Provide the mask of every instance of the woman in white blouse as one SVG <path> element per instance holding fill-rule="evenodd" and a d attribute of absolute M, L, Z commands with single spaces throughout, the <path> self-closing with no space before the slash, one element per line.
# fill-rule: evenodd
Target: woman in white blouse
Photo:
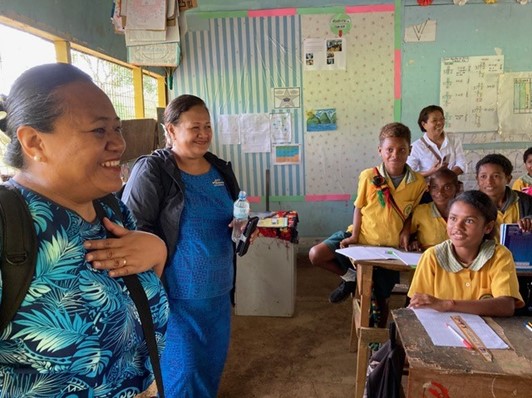
<path fill-rule="evenodd" d="M 459 138 L 449 135 L 444 132 L 445 119 L 443 110 L 440 106 L 434 105 L 430 105 L 421 110 L 418 120 L 418 125 L 424 133 L 421 138 L 413 142 L 410 156 L 408 158 L 407 162 L 411 168 L 427 178 L 442 168 L 449 168 L 458 175 L 463 174 L 466 170 L 466 161 L 461 142 Z"/>

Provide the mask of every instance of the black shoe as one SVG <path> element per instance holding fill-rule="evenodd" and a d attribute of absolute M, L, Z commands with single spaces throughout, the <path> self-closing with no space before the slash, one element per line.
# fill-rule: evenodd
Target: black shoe
<path fill-rule="evenodd" d="M 355 292 L 357 286 L 356 281 L 342 281 L 340 285 L 330 294 L 329 299 L 329 303 L 339 303 L 345 300 L 351 293 Z"/>

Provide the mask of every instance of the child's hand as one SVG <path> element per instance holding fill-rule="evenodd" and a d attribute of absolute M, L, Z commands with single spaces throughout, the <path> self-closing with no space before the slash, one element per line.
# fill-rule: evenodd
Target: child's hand
<path fill-rule="evenodd" d="M 410 248 L 409 242 L 410 240 L 410 235 L 409 231 L 403 229 L 400 234 L 400 238 L 399 245 L 401 249 L 408 251 Z"/>
<path fill-rule="evenodd" d="M 350 236 L 350 237 L 343 239 L 340 243 L 340 248 L 345 248 L 357 243 L 357 239 L 353 236 Z"/>
<path fill-rule="evenodd" d="M 526 217 L 528 218 L 523 218 L 518 221 L 519 228 L 524 232 L 532 231 L 532 218 L 530 218 Z"/>
<path fill-rule="evenodd" d="M 449 311 L 452 304 L 452 300 L 442 300 L 430 295 L 422 293 L 415 293 L 411 299 L 408 308 L 416 309 L 419 308 L 431 308 L 441 312 Z"/>
<path fill-rule="evenodd" d="M 110 277 L 119 277 L 138 273 L 153 269 L 160 275 L 166 259 L 167 253 L 166 247 L 163 241 L 157 236 L 147 232 L 133 230 L 129 230 L 111 222 L 108 218 L 104 218 L 103 222 L 106 229 L 112 233 L 117 238 L 113 238 L 98 240 L 89 240 L 84 242 L 84 248 L 90 250 L 86 256 L 86 260 L 92 263 L 93 267 L 97 269 L 108 269 Z"/>
<path fill-rule="evenodd" d="M 418 241 L 414 239 L 414 240 L 411 241 L 408 246 L 408 250 L 411 251 L 416 252 L 420 252 L 421 250 L 421 246 Z"/>

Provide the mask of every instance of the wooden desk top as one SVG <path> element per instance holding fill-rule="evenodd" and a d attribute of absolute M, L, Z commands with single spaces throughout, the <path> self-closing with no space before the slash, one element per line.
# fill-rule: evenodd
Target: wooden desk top
<path fill-rule="evenodd" d="M 395 260 L 383 259 L 381 260 L 355 260 L 357 261 L 352 260 L 353 264 L 367 265 L 371 266 L 375 266 L 387 269 L 399 271 L 408 271 L 416 269 L 405 264 L 399 260 Z"/>
<path fill-rule="evenodd" d="M 524 322 L 532 320 L 532 317 L 484 318 L 497 334 L 507 342 L 512 349 L 504 350 L 490 350 L 493 356 L 493 362 L 486 362 L 478 352 L 459 347 L 444 347 L 434 346 L 430 338 L 412 310 L 404 308 L 392 311 L 392 315 L 397 326 L 399 336 L 406 353 L 411 373 L 427 375 L 433 379 L 438 377 L 449 380 L 452 375 L 461 376 L 465 384 L 469 381 L 477 380 L 476 385 L 466 387 L 463 383 L 460 387 L 463 394 L 469 388 L 475 389 L 477 397 L 483 397 L 481 391 L 493 390 L 501 386 L 502 380 L 511 381 L 506 383 L 504 391 L 509 392 L 514 387 L 518 393 L 510 395 L 489 394 L 494 397 L 513 396 L 532 396 L 532 333 L 524 327 Z M 415 381 L 411 383 L 409 377 L 409 391 L 413 391 L 412 383 L 416 388 Z M 458 394 L 448 396 L 470 396 Z M 447 386 L 450 394 L 452 387 Z M 464 379 L 465 374 L 469 376 Z"/>

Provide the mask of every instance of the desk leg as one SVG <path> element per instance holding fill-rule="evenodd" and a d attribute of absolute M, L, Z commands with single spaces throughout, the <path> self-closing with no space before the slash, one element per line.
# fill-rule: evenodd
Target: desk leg
<path fill-rule="evenodd" d="M 360 266 L 355 264 L 357 271 L 357 289 L 352 298 L 352 319 L 349 343 L 349 352 L 355 352 L 357 345 L 357 340 L 359 337 L 359 328 L 369 326 L 369 317 L 371 305 L 372 275 L 373 267 L 368 265 Z"/>
<path fill-rule="evenodd" d="M 355 393 L 355 398 L 362 398 L 365 385 L 369 350 L 368 343 L 365 338 L 365 331 L 369 326 L 369 320 L 371 304 L 372 280 L 373 266 L 357 264 L 357 295 L 359 298 L 359 302 L 353 304 L 353 321 L 357 334 L 358 339 L 357 362 L 356 374 Z"/>
<path fill-rule="evenodd" d="M 366 375 L 369 357 L 369 343 L 376 342 L 381 343 L 387 341 L 389 338 L 389 333 L 388 329 L 378 328 L 361 327 L 359 331 L 358 347 L 356 368 L 355 391 L 355 398 L 362 398 L 366 382 Z"/>

